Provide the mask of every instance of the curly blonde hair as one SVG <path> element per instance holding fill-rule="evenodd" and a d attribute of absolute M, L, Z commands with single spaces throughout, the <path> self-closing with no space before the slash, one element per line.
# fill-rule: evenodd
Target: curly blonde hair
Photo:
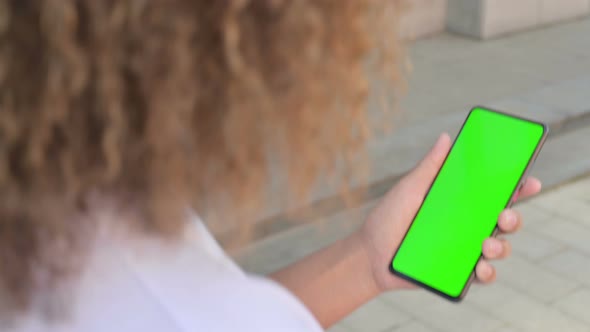
<path fill-rule="evenodd" d="M 142 215 L 132 225 L 138 232 L 171 239 L 182 231 L 185 207 L 192 206 L 203 216 L 211 216 L 229 206 L 241 212 L 265 192 L 270 164 L 282 166 L 294 195 L 300 198 L 319 176 L 361 149 L 370 131 L 366 104 L 369 92 L 369 78 L 393 84 L 403 73 L 390 12 L 395 12 L 395 1 L 350 0 L 292 1 L 270 0 L 193 1 L 187 0 L 0 0 L 0 292 L 11 309 L 26 309 L 41 286 L 37 271 L 43 271 L 43 287 L 49 287 L 75 269 L 71 253 L 83 245 L 78 234 L 94 225 L 80 217 L 88 213 L 87 198 L 92 191 L 117 197 L 122 205 L 132 205 Z"/>

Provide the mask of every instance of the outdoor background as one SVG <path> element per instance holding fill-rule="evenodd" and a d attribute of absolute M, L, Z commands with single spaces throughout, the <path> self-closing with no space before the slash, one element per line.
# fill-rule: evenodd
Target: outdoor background
<path fill-rule="evenodd" d="M 254 225 L 252 244 L 232 253 L 246 270 L 257 273 L 268 273 L 292 262 L 346 235 L 361 223 L 367 212 L 385 191 L 390 187 L 421 158 L 442 131 L 455 135 L 468 110 L 475 105 L 481 105 L 545 121 L 550 125 L 551 134 L 532 173 L 543 181 L 545 186 L 542 194 L 517 206 L 525 218 L 525 228 L 511 238 L 515 252 L 510 259 L 497 264 L 499 279 L 493 286 L 474 286 L 462 304 L 451 304 L 425 291 L 397 292 L 384 295 L 367 304 L 335 327 L 331 332 L 440 331 L 590 331 L 590 0 L 414 0 L 402 19 L 402 34 L 409 42 L 409 51 L 414 69 L 409 81 L 409 90 L 401 105 L 394 131 L 376 137 L 368 144 L 372 165 L 366 198 L 356 206 L 347 205 L 330 189 L 320 190 L 302 214 L 271 209 Z M 224 234 L 218 234 L 223 243 Z"/>

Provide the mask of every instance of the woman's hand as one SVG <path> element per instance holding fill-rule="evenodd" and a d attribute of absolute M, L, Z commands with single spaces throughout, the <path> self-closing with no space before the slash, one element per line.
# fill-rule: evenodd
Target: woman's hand
<path fill-rule="evenodd" d="M 280 283 L 298 297 L 323 326 L 327 328 L 379 294 L 387 290 L 412 287 L 411 284 L 391 274 L 387 267 L 421 204 L 427 191 L 441 166 L 451 146 L 450 138 L 443 134 L 433 149 L 420 164 L 386 195 L 357 232 L 274 273 L 270 277 Z M 484 257 L 488 259 L 506 258 L 510 252 L 510 244 L 501 239 L 489 238 L 483 244 Z M 520 215 L 512 210 L 506 210 L 500 216 L 499 223 L 501 231 L 509 233 L 519 230 L 521 223 Z M 477 264 L 476 273 L 481 282 L 492 282 L 495 278 L 495 269 L 485 260 Z M 527 180 L 520 193 L 520 197 L 536 194 L 540 189 L 541 185 L 539 181 L 531 178 Z"/>
<path fill-rule="evenodd" d="M 370 215 L 358 234 L 370 260 L 370 268 L 377 287 L 383 291 L 399 288 L 412 288 L 412 284 L 392 274 L 387 268 L 392 258 L 392 254 L 396 251 L 419 208 L 431 184 L 442 164 L 451 146 L 451 141 L 448 135 L 443 134 L 429 153 L 415 169 L 406 176 L 393 188 L 386 195 Z M 489 238 L 483 244 L 483 254 L 486 259 L 479 262 L 476 268 L 476 274 L 479 281 L 486 283 L 493 282 L 496 278 L 496 273 L 494 268 L 487 260 L 506 258 L 511 252 L 511 247 L 509 242 L 501 238 Z M 520 229 L 522 222 L 520 214 L 516 210 L 506 209 L 499 217 L 499 228 L 502 233 L 512 233 Z M 520 198 L 533 195 L 539 192 L 541 188 L 541 182 L 534 178 L 528 178 L 519 193 Z"/>

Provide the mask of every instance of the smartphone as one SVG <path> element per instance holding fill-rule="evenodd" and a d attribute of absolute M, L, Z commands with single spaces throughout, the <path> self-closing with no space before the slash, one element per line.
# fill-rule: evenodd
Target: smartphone
<path fill-rule="evenodd" d="M 457 303 L 463 298 L 475 276 L 475 267 L 482 255 L 483 241 L 497 232 L 497 221 L 501 212 L 512 204 L 547 136 L 548 126 L 542 123 L 482 107 L 475 107 L 468 115 L 451 149 L 423 201 L 412 223 L 393 257 L 389 268 L 392 273 Z"/>

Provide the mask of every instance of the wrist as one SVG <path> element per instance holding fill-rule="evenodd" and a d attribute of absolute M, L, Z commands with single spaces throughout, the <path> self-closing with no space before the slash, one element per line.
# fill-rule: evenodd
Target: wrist
<path fill-rule="evenodd" d="M 362 231 L 359 230 L 350 235 L 347 240 L 350 241 L 350 248 L 353 248 L 355 260 L 356 260 L 354 265 L 357 266 L 356 273 L 358 273 L 359 283 L 371 298 L 374 298 L 386 290 L 380 285 L 379 279 L 375 272 L 375 268 L 373 262 L 374 259 L 370 245 L 366 240 L 366 236 L 363 236 Z"/>

